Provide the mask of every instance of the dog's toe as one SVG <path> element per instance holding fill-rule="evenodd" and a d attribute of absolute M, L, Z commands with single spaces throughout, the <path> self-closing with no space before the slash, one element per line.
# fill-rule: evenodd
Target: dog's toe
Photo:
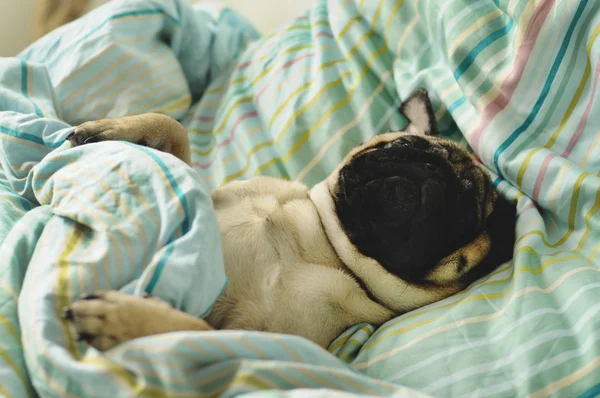
<path fill-rule="evenodd" d="M 73 327 L 79 341 L 83 341 L 100 350 L 105 350 L 117 344 L 139 337 L 152 334 L 152 330 L 146 331 L 149 321 L 151 327 L 157 327 L 155 323 L 151 322 L 157 311 L 164 311 L 170 307 L 161 301 L 148 295 L 142 297 L 129 295 L 116 291 L 98 291 L 91 294 L 86 294 L 63 310 L 63 316 Z"/>
<path fill-rule="evenodd" d="M 115 126 L 115 122 L 111 120 L 102 120 L 98 121 L 86 122 L 74 128 L 65 139 L 71 142 L 73 146 L 79 146 L 92 143 L 111 140 L 115 139 L 115 133 L 113 127 Z"/>

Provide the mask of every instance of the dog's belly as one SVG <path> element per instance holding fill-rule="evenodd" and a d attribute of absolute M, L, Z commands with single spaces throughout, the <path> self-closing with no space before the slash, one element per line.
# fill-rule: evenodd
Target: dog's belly
<path fill-rule="evenodd" d="M 261 177 L 257 177 L 248 181 L 231 183 L 214 191 L 212 196 L 221 230 L 223 252 L 229 284 L 205 320 L 216 329 L 246 329 L 298 335 L 309 339 L 325 347 L 347 327 L 360 322 L 380 324 L 393 316 L 391 311 L 370 299 L 364 290 L 347 272 L 330 243 L 322 226 L 318 212 L 305 187 L 298 183 Z"/>
<path fill-rule="evenodd" d="M 324 345 L 345 327 L 347 322 L 344 317 L 328 316 L 329 306 L 335 311 L 340 309 L 338 305 L 331 305 L 332 301 L 344 300 L 349 291 L 358 288 L 351 278 L 340 270 L 340 263 L 324 235 L 317 212 L 308 197 L 282 201 L 272 195 L 261 195 L 228 202 L 226 206 L 215 205 L 220 224 L 224 257 L 229 284 L 206 319 L 213 327 L 221 329 L 247 329 L 300 335 Z M 329 318 L 323 326 L 323 317 Z"/>
<path fill-rule="evenodd" d="M 221 229 L 222 245 L 229 284 L 215 305 L 207 320 L 217 328 L 237 328 L 259 330 L 270 330 L 276 313 L 280 312 L 286 301 L 293 275 L 303 272 L 302 267 L 304 262 L 299 253 L 302 249 L 298 241 L 298 230 L 295 217 L 292 213 L 302 214 L 306 225 L 320 221 L 314 219 L 316 212 L 311 211 L 312 203 L 307 199 L 298 199 L 281 203 L 274 195 L 260 195 L 240 198 L 222 208 L 216 207 Z"/>

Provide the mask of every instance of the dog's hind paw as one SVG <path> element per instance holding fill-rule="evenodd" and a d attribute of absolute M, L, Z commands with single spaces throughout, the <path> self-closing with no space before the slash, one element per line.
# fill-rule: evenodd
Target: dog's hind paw
<path fill-rule="evenodd" d="M 168 304 L 148 296 L 134 296 L 115 291 L 102 291 L 89 295 L 83 296 L 69 307 L 63 310 L 63 317 L 73 325 L 78 341 L 84 341 L 100 351 L 106 350 L 118 344 L 140 337 L 160 333 L 162 328 L 160 324 L 164 319 L 161 314 L 170 312 L 171 308 Z"/>

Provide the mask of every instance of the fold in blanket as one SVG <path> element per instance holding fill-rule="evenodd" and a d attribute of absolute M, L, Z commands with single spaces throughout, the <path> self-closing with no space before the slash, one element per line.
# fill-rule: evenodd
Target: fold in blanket
<path fill-rule="evenodd" d="M 281 396 L 359 395 L 434 396 L 536 396 L 593 394 L 600 376 L 599 306 L 600 177 L 598 117 L 593 111 L 598 94 L 598 7 L 594 1 L 514 0 L 382 0 L 374 1 L 318 0 L 309 11 L 275 33 L 260 38 L 254 28 L 234 12 L 205 4 L 193 9 L 182 0 L 134 0 L 112 2 L 40 39 L 16 58 L 0 60 L 0 395 L 61 397 L 242 395 Z M 430 91 L 441 133 L 469 145 L 490 170 L 501 193 L 518 201 L 519 216 L 514 260 L 454 297 L 401 316 L 376 330 L 371 325 L 356 325 L 333 342 L 329 353 L 298 337 L 239 331 L 173 333 L 136 340 L 101 354 L 78 342 L 61 318 L 61 309 L 81 294 L 100 288 L 121 289 L 136 294 L 147 290 L 195 316 L 207 312 L 225 284 L 217 222 L 207 193 L 217 185 L 262 174 L 297 179 L 312 185 L 326 176 L 355 144 L 381 132 L 402 129 L 406 121 L 396 110 L 403 97 L 420 85 Z M 154 111 L 178 118 L 190 133 L 193 169 L 164 153 L 121 142 L 101 143 L 72 149 L 64 140 L 74 125 L 84 121 Z"/>

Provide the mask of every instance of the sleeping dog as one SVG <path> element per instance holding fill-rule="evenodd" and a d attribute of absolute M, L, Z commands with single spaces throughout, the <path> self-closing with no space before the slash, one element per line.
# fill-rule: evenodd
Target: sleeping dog
<path fill-rule="evenodd" d="M 138 337 L 174 331 L 225 329 L 246 329 L 299 335 L 325 347 L 348 327 L 363 322 L 380 325 L 398 315 L 452 295 L 512 257 L 516 208 L 496 193 L 488 175 L 463 147 L 438 136 L 431 105 L 425 90 L 414 91 L 399 109 L 410 121 L 404 132 L 383 133 L 356 147 L 326 179 L 310 189 L 300 183 L 265 177 L 233 182 L 213 191 L 211 196 L 221 229 L 223 254 L 229 283 L 208 316 L 202 319 L 184 313 L 155 298 L 128 295 L 115 291 L 96 292 L 75 302 L 65 310 L 65 316 L 73 325 L 79 337 L 101 351 Z M 187 133 L 178 122 L 164 115 L 145 114 L 117 119 L 88 122 L 75 129 L 67 138 L 74 146 L 108 140 L 124 140 L 170 153 L 190 164 L 190 151 Z"/>

